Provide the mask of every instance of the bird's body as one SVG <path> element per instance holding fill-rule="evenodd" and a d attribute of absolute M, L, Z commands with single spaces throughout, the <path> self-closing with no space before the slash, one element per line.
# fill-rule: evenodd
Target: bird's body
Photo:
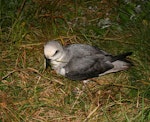
<path fill-rule="evenodd" d="M 114 72 L 116 72 L 127 69 L 131 66 L 131 62 L 126 59 L 126 56 L 131 55 L 131 52 L 125 53 L 117 56 L 113 56 L 110 54 L 96 47 L 84 44 L 73 44 L 66 46 L 62 47 L 62 45 L 56 41 L 49 41 L 44 47 L 44 52 L 45 58 L 49 60 L 53 69 L 59 74 L 60 74 L 72 80 L 85 80 L 89 78 L 97 77 L 103 75 Z"/>

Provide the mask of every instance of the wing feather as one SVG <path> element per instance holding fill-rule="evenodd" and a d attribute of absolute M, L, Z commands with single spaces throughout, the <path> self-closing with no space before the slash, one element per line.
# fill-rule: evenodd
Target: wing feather
<path fill-rule="evenodd" d="M 100 56 L 85 56 L 87 57 L 79 58 L 73 58 L 68 64 L 67 66 L 66 64 L 65 70 L 66 68 L 66 72 L 65 76 L 70 79 L 73 80 L 82 80 L 90 78 L 99 76 L 99 74 L 103 73 L 108 70 L 113 68 L 113 65 L 111 63 L 107 62 L 104 61 L 104 57 L 102 55 L 100 59 Z"/>

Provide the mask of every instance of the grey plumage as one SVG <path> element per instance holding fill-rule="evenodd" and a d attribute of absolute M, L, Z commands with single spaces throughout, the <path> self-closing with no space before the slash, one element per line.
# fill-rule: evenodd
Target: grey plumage
<path fill-rule="evenodd" d="M 110 73 L 128 69 L 131 65 L 132 65 L 130 61 L 125 58 L 133 53 L 130 52 L 126 53 L 120 55 L 114 56 L 96 47 L 84 44 L 73 44 L 66 46 L 63 47 L 61 44 L 56 41 L 50 41 L 46 43 L 44 47 L 44 53 L 46 60 L 47 58 L 47 64 L 49 60 L 52 67 L 57 73 L 62 75 L 72 80 L 87 80 L 85 79 L 96 77 Z"/>

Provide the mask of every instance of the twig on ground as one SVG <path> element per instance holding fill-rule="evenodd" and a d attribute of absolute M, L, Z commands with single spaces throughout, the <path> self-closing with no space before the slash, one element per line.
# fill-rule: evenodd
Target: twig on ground
<path fill-rule="evenodd" d="M 28 44 L 20 45 L 20 47 L 28 48 L 29 47 L 35 46 L 44 45 L 44 43 L 34 43 L 32 44 Z"/>
<path fill-rule="evenodd" d="M 9 73 L 2 77 L 2 81 L 3 80 L 9 76 L 9 75 L 14 74 L 12 73 L 19 71 L 15 69 L 14 70 L 9 72 Z"/>
<path fill-rule="evenodd" d="M 95 81 L 100 85 L 106 85 L 113 86 L 126 88 L 138 90 L 139 89 L 133 86 L 131 86 L 120 84 L 108 83 L 104 83 L 102 84 L 95 80 L 93 81 Z"/>
<path fill-rule="evenodd" d="M 39 72 L 39 71 L 33 68 L 28 67 L 27 69 L 31 71 L 36 73 L 42 77 L 48 80 L 52 81 L 52 79 L 51 79 L 47 77 L 46 77 L 40 73 Z M 18 69 L 14 69 L 14 70 L 9 72 L 9 73 L 4 76 L 3 76 L 1 80 L 3 80 L 9 76 L 10 75 L 14 73 L 14 72 L 23 71 L 23 70 Z M 58 80 L 54 80 L 55 82 L 61 84 L 59 85 L 64 85 L 64 83 L 62 83 L 62 82 Z"/>
<path fill-rule="evenodd" d="M 91 111 L 83 122 L 87 122 L 90 117 L 97 111 L 100 105 L 99 104 L 96 108 Z"/>
<path fill-rule="evenodd" d="M 42 77 L 48 80 L 52 81 L 53 80 L 45 76 L 40 73 L 39 72 L 39 71 L 33 68 L 28 67 L 27 69 L 31 71 L 36 73 Z M 55 81 L 55 82 L 61 84 L 59 85 L 63 85 L 65 84 L 60 81 L 56 80 Z"/>

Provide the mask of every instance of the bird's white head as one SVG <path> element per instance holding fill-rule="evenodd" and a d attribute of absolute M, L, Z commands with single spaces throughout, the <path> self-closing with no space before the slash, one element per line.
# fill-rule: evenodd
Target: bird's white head
<path fill-rule="evenodd" d="M 56 60 L 60 58 L 62 56 L 63 52 L 63 48 L 61 44 L 59 42 L 55 41 L 51 41 L 47 42 L 44 46 L 44 54 L 47 59 Z"/>

